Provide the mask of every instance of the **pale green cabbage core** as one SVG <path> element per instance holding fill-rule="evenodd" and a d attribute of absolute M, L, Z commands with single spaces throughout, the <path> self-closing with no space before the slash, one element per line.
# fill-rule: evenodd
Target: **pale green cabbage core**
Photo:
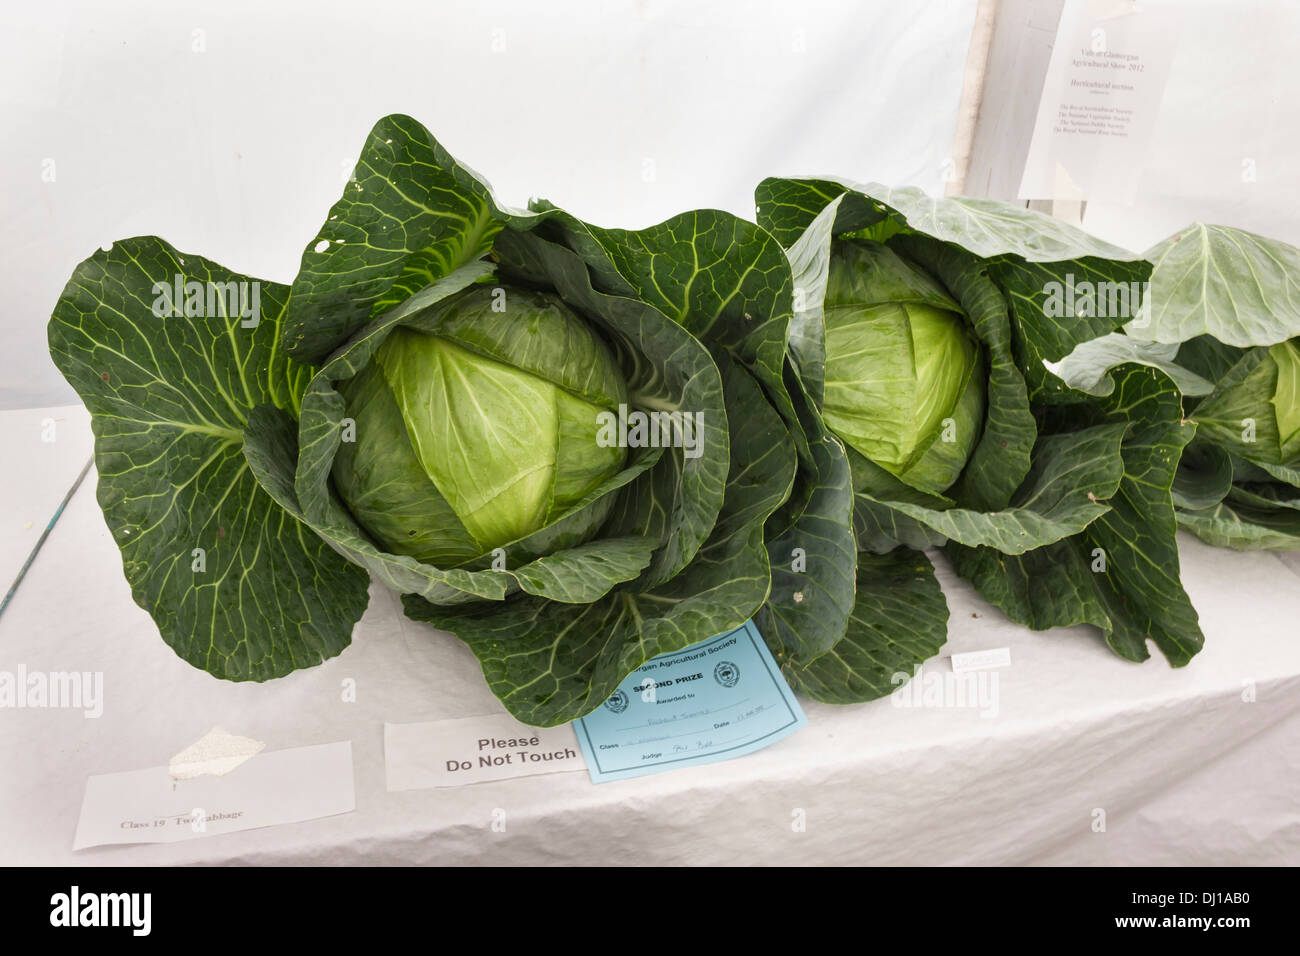
<path fill-rule="evenodd" d="M 1300 339 L 1293 339 L 1271 347 L 1269 352 L 1278 369 L 1277 385 L 1272 400 L 1278 426 L 1281 460 L 1285 462 L 1300 457 Z"/>
<path fill-rule="evenodd" d="M 823 416 L 828 426 L 854 450 L 913 487 L 938 495 L 957 479 L 980 435 L 986 402 L 986 383 L 982 351 L 956 304 L 928 277 L 879 244 L 854 244 L 833 258 L 825 311 L 826 353 Z M 891 301 L 894 294 L 927 301 Z"/>
<path fill-rule="evenodd" d="M 626 401 L 625 385 L 613 356 L 581 319 L 552 295 L 508 289 L 502 311 L 492 309 L 491 289 L 476 289 L 393 331 L 378 350 L 371 365 L 342 388 L 357 429 L 353 449 L 344 444 L 333 466 L 337 488 L 359 522 L 387 549 L 437 564 L 456 564 L 518 540 L 556 520 L 624 466 L 627 449 L 598 444 L 600 416 Z"/>

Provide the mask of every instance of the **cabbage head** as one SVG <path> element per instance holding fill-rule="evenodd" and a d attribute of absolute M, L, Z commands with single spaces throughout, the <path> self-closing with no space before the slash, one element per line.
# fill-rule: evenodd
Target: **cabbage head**
<path fill-rule="evenodd" d="M 824 421 L 849 447 L 914 488 L 939 495 L 957 479 L 979 437 L 984 414 L 986 381 L 982 348 L 970 331 L 962 308 L 929 276 L 881 243 L 847 239 L 831 253 L 824 313 L 826 343 Z"/>
<path fill-rule="evenodd" d="M 1291 340 L 1248 352 L 1223 376 L 1214 392 L 1195 407 L 1194 414 L 1204 437 L 1218 439 L 1222 445 L 1259 464 L 1300 468 L 1300 340 Z M 1224 346 L 1198 343 L 1202 353 L 1212 349 L 1231 358 L 1243 353 L 1230 353 Z M 1187 349 L 1186 362 L 1195 362 L 1194 349 Z"/>
<path fill-rule="evenodd" d="M 1013 620 L 1035 629 L 1087 623 L 1099 628 L 1112 651 L 1129 660 L 1146 660 L 1152 640 L 1176 667 L 1188 662 L 1203 642 L 1196 613 L 1178 580 L 1174 479 L 1180 455 L 1193 434 L 1173 378 L 1147 365 L 1123 361 L 1104 396 L 1074 388 L 1055 369 L 1081 343 L 1104 338 L 1140 314 L 1152 263 L 1034 211 L 993 200 L 927 196 L 918 189 L 822 180 L 768 179 L 756 191 L 759 222 L 787 249 L 797 304 L 788 344 L 794 364 L 824 425 L 844 444 L 849 465 L 858 574 L 848 624 L 833 654 L 807 654 L 788 670 L 797 686 L 823 699 L 846 702 L 844 671 L 853 670 L 852 686 L 885 696 L 942 642 L 946 607 L 931 574 L 924 549 L 942 547 L 955 572 Z M 816 539 L 817 526 L 809 525 L 798 545 Z"/>
<path fill-rule="evenodd" d="M 1142 321 L 1113 334 L 1080 344 L 1062 363 L 1061 374 L 1073 387 L 1104 396 L 1113 389 L 1114 369 L 1125 362 L 1137 362 L 1171 376 L 1181 389 L 1184 415 L 1195 426 L 1195 436 L 1180 458 L 1173 490 L 1178 526 L 1213 545 L 1241 550 L 1300 550 L 1300 301 L 1293 276 L 1300 275 L 1300 249 L 1282 241 L 1225 226 L 1194 223 L 1161 241 L 1144 254 L 1156 265 L 1150 280 L 1152 307 Z"/>
<path fill-rule="evenodd" d="M 627 387 L 612 352 L 585 320 L 553 293 L 498 286 L 476 286 L 435 305 L 422 316 L 422 330 L 404 326 L 394 329 L 364 370 L 340 386 L 355 426 L 355 442 L 343 442 L 331 470 L 340 495 L 362 527 L 386 550 L 439 566 L 453 567 L 529 535 L 561 518 L 626 464 L 626 448 L 599 440 L 603 414 L 614 416 L 627 402 Z M 593 503 L 581 531 L 591 531 L 607 517 L 615 499 L 607 494 Z"/>
<path fill-rule="evenodd" d="M 542 727 L 568 722 L 602 705 L 648 659 L 742 627 L 765 603 L 772 579 L 763 526 L 790 494 L 797 464 L 791 431 L 764 389 L 779 383 L 790 290 L 784 251 L 757 227 L 724 212 L 690 212 L 640 231 L 601 230 L 539 200 L 530 210 L 510 209 L 414 119 L 383 117 L 368 134 L 352 177 L 305 246 L 291 286 L 240 274 L 156 237 L 134 237 L 103 247 L 76 268 L 49 321 L 50 354 L 94 416 L 100 502 L 135 602 L 151 614 L 163 639 L 182 659 L 222 679 L 267 681 L 342 653 L 377 583 L 399 595 L 406 615 L 455 635 L 478 660 L 489 688 L 516 719 Z M 708 344 L 693 332 L 714 329 Z"/>

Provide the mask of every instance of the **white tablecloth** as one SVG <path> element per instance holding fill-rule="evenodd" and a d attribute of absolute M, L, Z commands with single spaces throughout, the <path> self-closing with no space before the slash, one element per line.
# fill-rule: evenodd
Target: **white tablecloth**
<path fill-rule="evenodd" d="M 4 502 L 0 526 L 0 587 L 7 591 L 69 489 L 92 454 L 93 444 L 89 414 L 83 405 L 75 405 L 0 411 L 0 439 L 5 442 L 6 466 L 0 470 L 0 501 Z"/>
<path fill-rule="evenodd" d="M 103 671 L 103 717 L 88 720 L 77 710 L 0 709 L 0 864 L 293 863 L 957 863 L 1300 864 L 1300 639 L 1300 555 L 1238 554 L 1183 540 L 1183 578 L 1202 616 L 1207 648 L 1188 667 L 1174 671 L 1158 655 L 1141 666 L 1120 661 L 1086 628 L 1035 633 L 1013 626 L 940 565 L 952 614 L 948 652 L 1010 646 L 1012 665 L 999 671 L 996 715 L 968 707 L 901 708 L 889 699 L 844 709 L 807 702 L 808 728 L 762 752 L 728 762 L 594 787 L 583 772 L 531 777 L 450 789 L 389 793 L 385 791 L 383 724 L 499 712 L 472 656 L 455 639 L 403 618 L 397 598 L 377 587 L 350 649 L 322 666 L 262 685 L 224 683 L 182 662 L 162 643 L 149 616 L 132 602 L 116 550 L 95 502 L 93 474 L 76 494 L 0 623 L 0 670 Z M 351 739 L 356 777 L 356 811 L 342 816 L 170 844 L 71 849 L 87 775 L 156 767 L 216 724 L 280 748 Z M 357 700 L 343 702 L 342 681 L 356 679 Z M 504 833 L 491 827 L 497 810 L 507 813 Z M 943 657 L 929 665 L 934 674 L 950 670 Z"/>

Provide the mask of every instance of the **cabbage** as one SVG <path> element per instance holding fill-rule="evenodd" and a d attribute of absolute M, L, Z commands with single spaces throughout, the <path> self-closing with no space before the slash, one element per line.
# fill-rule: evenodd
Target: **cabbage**
<path fill-rule="evenodd" d="M 982 351 L 957 303 L 933 281 L 882 244 L 857 240 L 841 243 L 831 256 L 824 312 L 826 350 L 823 419 L 854 450 L 914 488 L 938 495 L 957 479 L 978 438 L 984 415 L 986 378 Z"/>
<path fill-rule="evenodd" d="M 758 337 L 783 350 L 789 313 L 771 307 L 786 259 L 759 227 L 722 212 L 687 213 L 637 233 L 602 231 L 544 203 L 531 212 L 509 209 L 411 117 L 389 115 L 370 131 L 352 179 L 307 243 L 291 287 L 242 275 L 152 236 L 106 245 L 77 267 L 49 321 L 50 354 L 93 413 L 101 505 L 134 597 L 152 616 L 164 641 L 185 661 L 227 680 L 268 680 L 320 662 L 345 650 L 375 582 L 399 593 L 407 616 L 451 632 L 479 659 L 487 685 L 517 719 L 540 726 L 568 722 L 600 706 L 642 662 L 741 626 L 761 608 L 771 586 L 762 528 L 791 490 L 797 454 L 787 424 L 765 395 L 753 354 L 701 342 L 690 330 L 753 327 L 743 316 L 763 314 Z M 167 309 L 175 290 L 193 288 L 219 308 Z"/>
<path fill-rule="evenodd" d="M 610 350 L 575 312 L 553 294 L 502 287 L 477 287 L 442 302 L 421 316 L 436 332 L 396 328 L 359 376 L 342 384 L 348 413 L 356 423 L 356 443 L 343 443 L 331 469 L 342 498 L 359 522 L 387 550 L 434 564 L 455 566 L 522 538 L 559 519 L 626 464 L 627 448 L 598 443 L 600 415 L 627 404 L 626 384 Z M 608 495 L 589 506 L 596 512 L 592 525 L 600 524 L 614 505 Z"/>
<path fill-rule="evenodd" d="M 778 605 L 758 617 L 766 635 L 780 644 L 793 686 L 820 699 L 839 703 L 889 694 L 942 644 L 947 611 L 924 549 L 942 547 L 955 571 L 1013 620 L 1036 629 L 1087 623 L 1099 629 L 1111 650 L 1130 661 L 1146 659 L 1152 641 L 1175 667 L 1187 663 L 1203 644 L 1197 615 L 1179 580 L 1173 488 L 1177 463 L 1195 428 L 1183 419 L 1178 388 L 1165 373 L 1132 360 L 1119 364 L 1110 393 L 1100 396 L 1072 388 L 1051 370 L 1080 343 L 1104 337 L 1135 317 L 1150 263 L 1041 214 L 1008 203 L 966 198 L 933 199 L 913 188 L 850 185 L 830 180 L 768 179 L 757 188 L 758 221 L 786 247 L 795 287 L 805 302 L 790 325 L 789 352 L 819 421 L 844 444 L 852 493 L 852 542 L 832 536 L 818 513 L 797 514 L 777 543 L 806 548 L 809 573 L 857 552 L 852 592 L 825 574 L 810 591 L 820 603 L 817 619 Z M 786 578 L 773 551 L 773 591 Z"/>
<path fill-rule="evenodd" d="M 1241 550 L 1300 550 L 1300 279 L 1300 249 L 1287 243 L 1229 227 L 1196 223 L 1161 241 L 1145 254 L 1157 265 L 1151 277 L 1151 308 L 1122 331 L 1080 345 L 1061 362 L 1060 373 L 1073 387 L 1104 396 L 1114 390 L 1113 369 L 1122 361 L 1140 362 L 1171 376 L 1184 392 L 1184 414 L 1197 433 L 1179 461 L 1173 492 L 1179 526 L 1211 544 Z"/>

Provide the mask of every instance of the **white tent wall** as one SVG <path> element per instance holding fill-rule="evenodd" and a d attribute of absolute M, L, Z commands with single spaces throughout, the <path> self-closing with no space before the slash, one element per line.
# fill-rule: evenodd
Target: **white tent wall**
<path fill-rule="evenodd" d="M 1300 32 L 1300 4 L 1292 0 L 1258 0 L 1249 4 L 1228 0 L 1143 0 L 1142 9 L 1174 11 L 1179 23 L 1175 52 L 1144 163 L 1138 169 L 1137 199 L 1132 205 L 1087 202 L 1082 225 L 1102 238 L 1136 250 L 1144 249 L 1193 221 L 1231 225 L 1300 245 L 1300 181 L 1292 173 L 1300 164 L 1300 62 L 1293 54 Z M 969 162 L 953 192 L 1016 202 L 1064 0 L 996 0 L 987 62 L 977 91 L 968 86 L 964 100 L 979 100 Z M 1102 8 L 1123 6 L 1114 0 L 1069 0 Z M 1073 210 L 1057 210 L 1068 219 Z"/>
<path fill-rule="evenodd" d="M 102 243 L 150 233 L 242 272 L 286 282 L 296 273 L 301 251 L 338 195 L 369 127 L 384 113 L 407 112 L 425 124 L 457 157 L 488 177 L 504 202 L 519 205 L 539 194 L 602 226 L 642 227 L 689 208 L 718 207 L 751 217 L 753 189 L 765 175 L 821 173 L 941 190 L 947 170 L 977 0 L 759 2 L 732 0 L 704 5 L 686 0 L 587 0 L 424 3 L 413 0 L 234 2 L 50 0 L 9 6 L 0 59 L 0 176 L 4 226 L 0 272 L 7 294 L 0 353 L 0 409 L 74 401 L 45 352 L 45 322 L 73 267 Z"/>
<path fill-rule="evenodd" d="M 1195 220 L 1229 225 L 1300 245 L 1300 72 L 1297 44 L 1300 40 L 1300 4 L 1292 0 L 1258 0 L 1249 4 L 1224 0 L 1179 0 L 1182 29 L 1133 206 L 1089 203 L 1083 226 L 1106 239 L 1134 249 L 1144 249 Z"/>

